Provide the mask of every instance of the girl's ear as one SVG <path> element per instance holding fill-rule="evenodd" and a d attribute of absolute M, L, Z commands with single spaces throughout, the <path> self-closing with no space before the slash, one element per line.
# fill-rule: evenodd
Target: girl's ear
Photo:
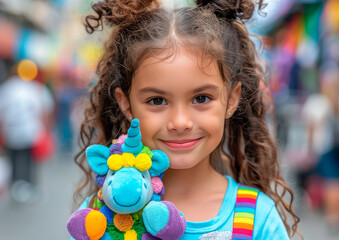
<path fill-rule="evenodd" d="M 132 117 L 132 113 L 131 112 L 129 100 L 127 96 L 124 93 L 121 88 L 116 88 L 115 91 L 115 96 L 121 111 L 125 115 L 127 119 L 130 119 Z"/>
<path fill-rule="evenodd" d="M 230 118 L 236 110 L 238 106 L 240 100 L 241 94 L 241 82 L 238 82 L 234 88 L 232 90 L 229 95 L 226 114 L 226 119 Z"/>

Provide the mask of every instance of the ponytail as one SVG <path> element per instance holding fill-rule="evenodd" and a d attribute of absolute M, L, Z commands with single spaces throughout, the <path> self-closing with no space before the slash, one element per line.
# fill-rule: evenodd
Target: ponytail
<path fill-rule="evenodd" d="M 198 7 L 206 7 L 211 8 L 213 9 L 215 14 L 218 18 L 222 18 L 226 20 L 227 21 L 239 20 L 244 22 L 245 21 L 249 20 L 252 16 L 255 8 L 255 3 L 251 0 L 216 0 L 212 1 L 208 0 L 196 0 Z M 263 0 L 259 0 L 257 4 L 258 6 L 259 11 L 267 6 L 263 2 Z"/>
<path fill-rule="evenodd" d="M 158 7 L 157 1 L 153 0 L 106 0 L 98 2 L 92 4 L 92 8 L 97 15 L 92 14 L 85 17 L 85 25 L 87 33 L 92 33 L 100 27 L 103 28 L 104 23 L 110 26 L 118 26 L 122 28 L 134 23 L 134 22 L 138 20 L 138 17 Z"/>

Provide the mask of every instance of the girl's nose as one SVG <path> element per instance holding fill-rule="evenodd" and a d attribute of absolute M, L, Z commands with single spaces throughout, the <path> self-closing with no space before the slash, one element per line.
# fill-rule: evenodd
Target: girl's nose
<path fill-rule="evenodd" d="M 189 110 L 182 106 L 176 106 L 178 107 L 174 107 L 170 112 L 170 115 L 168 120 L 167 123 L 167 128 L 169 131 L 184 132 L 192 129 L 193 127 L 193 121 L 190 114 Z"/>

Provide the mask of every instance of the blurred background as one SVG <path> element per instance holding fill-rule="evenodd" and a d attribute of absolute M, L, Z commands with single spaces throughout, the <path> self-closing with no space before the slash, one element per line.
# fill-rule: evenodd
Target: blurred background
<path fill-rule="evenodd" d="M 95 80 L 95 66 L 102 53 L 102 46 L 105 34 L 86 34 L 83 24 L 84 15 L 89 12 L 91 0 L 0 0 L 0 238 L 5 240 L 70 239 L 65 225 L 74 208 L 72 196 L 81 177 L 81 172 L 73 161 L 77 149 L 77 139 L 83 106 L 81 100 Z M 248 23 L 249 31 L 264 37 L 262 45 L 253 37 L 268 70 L 266 84 L 261 84 L 264 100 L 269 108 L 267 118 L 273 135 L 277 138 L 280 148 L 281 168 L 286 179 L 295 192 L 295 209 L 301 220 L 299 229 L 306 239 L 339 239 L 339 121 L 338 115 L 339 93 L 339 0 L 266 0 L 268 5 L 263 14 L 256 14 L 254 21 Z"/>

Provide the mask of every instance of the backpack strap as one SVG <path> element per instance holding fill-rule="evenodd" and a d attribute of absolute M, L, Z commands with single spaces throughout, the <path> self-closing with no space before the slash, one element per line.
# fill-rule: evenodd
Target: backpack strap
<path fill-rule="evenodd" d="M 251 187 L 239 184 L 236 201 L 234 214 L 232 239 L 235 240 L 244 240 L 242 239 L 251 240 L 252 238 L 254 222 L 257 198 L 259 190 Z"/>

